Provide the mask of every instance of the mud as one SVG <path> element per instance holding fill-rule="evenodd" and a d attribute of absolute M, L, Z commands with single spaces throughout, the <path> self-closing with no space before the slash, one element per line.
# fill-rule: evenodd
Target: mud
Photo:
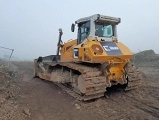
<path fill-rule="evenodd" d="M 107 120 L 105 119 L 114 120 L 138 120 L 142 119 L 151 120 L 158 120 L 159 118 L 159 68 L 147 67 L 138 67 L 142 71 L 143 79 L 138 89 L 129 92 L 117 91 L 109 91 L 109 94 L 105 97 L 96 100 L 85 102 L 81 102 L 75 99 L 66 93 L 53 83 L 36 78 L 33 78 L 33 62 L 14 62 L 12 63 L 18 72 L 19 76 L 15 83 L 14 82 L 14 87 L 19 89 L 14 89 L 14 101 L 17 106 L 16 111 L 14 115 L 14 120 L 17 114 L 17 120 L 21 120 L 22 118 L 28 120 L 53 120 L 51 119 L 58 120 Z M 5 117 L 5 114 L 0 114 L 2 119 Z M 10 119 L 12 120 L 13 118 L 11 115 Z M 4 108 L 7 109 L 9 108 Z"/>

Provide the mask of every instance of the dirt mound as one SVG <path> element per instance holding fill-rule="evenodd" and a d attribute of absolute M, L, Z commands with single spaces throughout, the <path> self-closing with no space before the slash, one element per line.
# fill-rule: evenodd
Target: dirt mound
<path fill-rule="evenodd" d="M 140 52 L 134 55 L 134 57 L 133 61 L 136 66 L 145 67 L 159 67 L 159 55 L 157 54 L 152 50 L 146 50 L 141 52 Z"/>

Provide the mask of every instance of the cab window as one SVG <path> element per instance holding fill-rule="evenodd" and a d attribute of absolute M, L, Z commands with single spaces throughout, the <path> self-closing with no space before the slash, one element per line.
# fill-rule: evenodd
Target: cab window
<path fill-rule="evenodd" d="M 103 24 L 105 25 L 96 23 L 95 28 L 95 35 L 99 37 L 112 37 L 113 35 L 113 29 L 112 25 L 108 24 Z"/>
<path fill-rule="evenodd" d="M 89 37 L 90 31 L 90 21 L 86 21 L 88 22 L 80 23 L 78 26 L 78 44 L 79 44 L 84 41 L 84 40 L 88 35 Z"/>

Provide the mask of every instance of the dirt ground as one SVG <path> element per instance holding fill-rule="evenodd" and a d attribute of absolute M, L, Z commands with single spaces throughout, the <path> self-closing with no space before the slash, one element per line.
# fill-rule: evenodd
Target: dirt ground
<path fill-rule="evenodd" d="M 51 82 L 41 80 L 37 78 L 33 78 L 33 62 L 12 62 L 12 69 L 14 69 L 19 73 L 18 77 L 14 77 L 9 88 L 10 93 L 7 92 L 6 95 L 11 97 L 7 98 L 6 96 L 5 98 L 7 102 L 0 102 L 0 109 L 1 111 L 0 116 L 1 120 L 158 120 L 159 118 L 159 68 L 145 67 L 138 68 L 143 72 L 143 80 L 140 85 L 138 90 L 127 92 L 117 91 L 111 92 L 107 98 L 103 97 L 103 98 L 88 102 L 82 102 L 78 101 L 66 93 L 53 83 Z M 3 91 L 0 91 L 0 95 L 2 96 Z M 11 93 L 14 95 L 10 95 Z"/>

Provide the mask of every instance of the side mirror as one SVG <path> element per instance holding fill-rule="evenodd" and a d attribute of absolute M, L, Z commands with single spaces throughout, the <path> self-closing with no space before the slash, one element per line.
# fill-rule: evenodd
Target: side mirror
<path fill-rule="evenodd" d="M 74 32 L 75 30 L 75 24 L 73 22 L 71 26 L 71 31 Z"/>

